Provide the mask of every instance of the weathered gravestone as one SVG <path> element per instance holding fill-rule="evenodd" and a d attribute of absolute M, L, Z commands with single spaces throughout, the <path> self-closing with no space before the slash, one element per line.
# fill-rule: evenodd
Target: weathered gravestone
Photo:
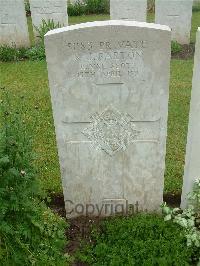
<path fill-rule="evenodd" d="M 155 5 L 155 22 L 158 24 L 168 25 L 172 30 L 172 40 L 176 41 L 181 44 L 189 44 L 190 42 L 191 21 L 192 15 L 192 7 L 193 3 L 192 0 L 156 0 Z"/>
<path fill-rule="evenodd" d="M 192 191 L 195 179 L 200 179 L 200 28 L 198 28 L 196 42 L 195 57 L 193 77 L 192 93 L 191 100 L 190 113 L 188 133 L 186 153 L 185 169 L 183 185 L 182 198 L 182 206 L 184 209 L 187 205 L 187 194 Z"/>
<path fill-rule="evenodd" d="M 49 21 L 47 20 L 52 20 L 56 23 L 60 22 L 61 26 L 65 26 L 68 25 L 67 5 L 67 0 L 30 0 L 30 5 L 32 21 L 33 25 L 35 26 L 34 28 L 35 36 L 37 33 L 35 27 L 39 27 L 42 23 L 42 20 Z"/>
<path fill-rule="evenodd" d="M 73 217 L 84 212 L 90 203 L 90 212 L 94 215 L 109 215 L 116 211 L 118 205 L 138 204 L 140 210 L 154 211 L 161 205 L 163 194 L 163 178 L 165 166 L 165 150 L 167 130 L 168 98 L 171 32 L 167 26 L 127 21 L 105 21 L 103 22 L 85 23 L 51 31 L 45 35 L 46 51 L 50 86 L 62 179 L 67 215 Z"/>
<path fill-rule="evenodd" d="M 0 45 L 14 45 L 18 47 L 25 46 L 29 46 L 29 37 L 27 23 L 25 11 L 24 1 L 22 0 L 11 0 L 13 1 L 5 0 L 0 0 Z"/>
<path fill-rule="evenodd" d="M 146 21 L 147 11 L 147 0 L 110 0 L 110 13 L 111 19 L 116 20 L 121 19 L 126 20 L 145 21 Z"/>

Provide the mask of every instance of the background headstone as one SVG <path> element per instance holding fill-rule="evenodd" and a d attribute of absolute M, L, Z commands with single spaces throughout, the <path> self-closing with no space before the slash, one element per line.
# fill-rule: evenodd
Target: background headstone
<path fill-rule="evenodd" d="M 75 216 L 82 213 L 75 208 L 78 204 L 79 209 L 88 204 L 93 204 L 91 210 L 95 205 L 94 215 L 98 215 L 98 208 L 128 203 L 133 205 L 138 202 L 140 210 L 152 211 L 158 209 L 162 202 L 163 194 L 163 180 L 165 165 L 165 151 L 167 130 L 168 98 L 170 60 L 171 30 L 166 26 L 128 21 L 111 21 L 87 23 L 68 27 L 52 31 L 46 34 L 45 41 L 50 86 L 56 132 L 66 209 L 68 216 Z M 100 215 L 108 215 L 108 210 L 103 209 Z M 72 206 L 74 209 L 71 213 Z"/>
<path fill-rule="evenodd" d="M 181 44 L 189 44 L 190 42 L 191 21 L 192 17 L 192 9 L 193 1 L 191 0 L 156 0 L 155 5 L 155 21 L 157 24 L 168 25 L 172 30 L 172 40 L 176 41 Z"/>
<path fill-rule="evenodd" d="M 129 20 L 142 21 L 142 22 L 146 21 L 147 11 L 147 0 L 110 0 L 110 16 L 112 20 L 119 20 L 117 19 Z"/>
<path fill-rule="evenodd" d="M 193 5 L 200 5 L 200 0 L 194 0 L 193 3 Z"/>
<path fill-rule="evenodd" d="M 32 20 L 32 24 L 37 27 L 41 25 L 43 19 L 46 21 L 54 19 L 52 20 L 56 23 L 60 22 L 61 26 L 65 26 L 68 25 L 67 5 L 67 0 L 30 0 L 30 7 Z M 35 27 L 34 31 L 36 35 Z"/>
<path fill-rule="evenodd" d="M 196 42 L 195 57 L 193 77 L 192 91 L 190 108 L 190 112 L 188 132 L 185 165 L 185 170 L 183 184 L 182 196 L 182 200 L 181 207 L 184 208 L 187 206 L 187 197 L 188 193 L 192 191 L 195 179 L 200 179 L 200 28 L 198 28 Z"/>
<path fill-rule="evenodd" d="M 13 1 L 5 0 L 0 0 L 0 45 L 16 45 L 17 47 L 26 46 L 24 47 L 29 46 L 29 38 L 28 29 L 25 10 L 24 1 L 22 0 L 11 0 Z"/>

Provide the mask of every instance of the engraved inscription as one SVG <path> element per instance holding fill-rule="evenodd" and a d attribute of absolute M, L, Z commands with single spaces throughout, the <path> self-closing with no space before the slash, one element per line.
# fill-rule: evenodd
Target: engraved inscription
<path fill-rule="evenodd" d="M 40 14 L 62 14 L 62 9 L 63 7 L 61 3 L 57 3 L 53 1 L 45 1 L 41 7 L 41 2 L 39 6 L 37 3 L 33 2 L 33 7 L 31 8 L 35 9 L 35 13 Z"/>
<path fill-rule="evenodd" d="M 177 15 L 176 15 L 170 14 L 172 15 L 167 15 L 167 17 L 173 18 L 177 18 L 181 16 Z"/>
<path fill-rule="evenodd" d="M 104 41 L 90 41 L 70 42 L 66 42 L 63 49 L 67 51 L 74 56 L 74 62 L 76 65 L 76 71 L 73 72 L 73 78 L 84 79 L 92 79 L 97 80 L 114 78 L 118 79 L 123 78 L 121 77 L 135 79 L 142 75 L 144 67 L 144 60 L 145 52 L 149 45 L 147 41 L 143 40 L 139 40 L 121 40 L 116 42 Z M 139 78 L 142 80 L 144 78 Z"/>
<path fill-rule="evenodd" d="M 65 45 L 68 49 L 76 51 L 76 50 L 81 51 L 79 50 L 85 51 L 89 51 L 95 48 L 99 49 L 97 50 L 106 49 L 110 50 L 113 49 L 125 48 L 130 49 L 140 49 L 147 48 L 148 46 L 148 42 L 145 40 L 123 40 L 115 43 L 113 43 L 109 41 L 104 41 L 94 42 L 90 41 L 72 42 L 65 42 Z"/>
<path fill-rule="evenodd" d="M 100 114 L 96 112 L 92 117 L 93 123 L 89 127 L 84 129 L 82 133 L 88 138 L 97 149 L 101 149 L 111 156 L 117 152 L 121 150 L 125 150 L 129 144 L 131 144 L 135 138 L 139 133 L 135 125 L 131 121 L 131 116 L 127 114 L 121 114 L 118 110 L 111 106 L 110 106 Z"/>
<path fill-rule="evenodd" d="M 143 50 L 128 51 L 124 50 L 124 51 L 117 50 L 115 51 L 111 51 L 94 53 L 90 53 L 81 60 L 79 66 L 79 71 L 76 75 L 80 78 L 99 76 L 100 77 L 120 77 L 126 75 L 134 78 L 138 73 L 138 69 L 137 65 L 141 62 L 143 55 Z"/>

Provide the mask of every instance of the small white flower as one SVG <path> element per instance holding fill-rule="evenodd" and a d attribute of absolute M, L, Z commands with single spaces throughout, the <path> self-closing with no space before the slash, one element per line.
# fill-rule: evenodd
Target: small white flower
<path fill-rule="evenodd" d="M 23 170 L 21 170 L 20 174 L 23 176 L 27 175 L 25 174 L 27 173 Z"/>

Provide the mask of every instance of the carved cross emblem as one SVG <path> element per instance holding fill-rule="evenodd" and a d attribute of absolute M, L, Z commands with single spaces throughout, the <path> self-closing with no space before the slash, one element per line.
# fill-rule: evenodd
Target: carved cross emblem
<path fill-rule="evenodd" d="M 104 150 L 108 154 L 111 156 L 117 152 L 121 150 L 125 150 L 133 141 L 137 137 L 140 132 L 136 128 L 135 124 L 131 122 L 132 118 L 130 115 L 126 114 L 120 112 L 112 106 L 105 109 L 102 113 L 95 113 L 92 117 L 92 122 L 89 127 L 85 128 L 82 132 L 92 143 L 95 148 Z"/>

